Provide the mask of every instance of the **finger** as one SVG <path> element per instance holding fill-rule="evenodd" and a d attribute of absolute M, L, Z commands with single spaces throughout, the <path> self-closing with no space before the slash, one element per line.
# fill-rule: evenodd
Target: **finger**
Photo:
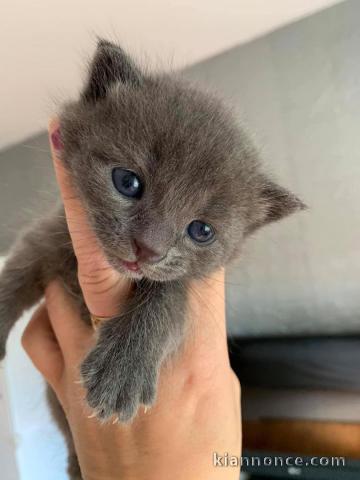
<path fill-rule="evenodd" d="M 55 171 L 64 206 L 66 218 L 76 257 L 78 261 L 78 276 L 87 306 L 92 313 L 99 316 L 110 317 L 120 312 L 119 308 L 128 296 L 131 286 L 130 281 L 122 276 L 110 266 L 88 221 L 87 215 L 77 194 L 72 184 L 69 173 L 60 159 L 62 147 L 58 120 L 54 119 L 50 122 L 49 129 L 50 142 Z"/>
<path fill-rule="evenodd" d="M 188 321 L 185 340 L 182 347 L 172 361 L 164 364 L 159 380 L 159 404 L 164 399 L 176 402 L 176 398 L 182 398 L 184 391 L 196 396 L 210 396 L 209 392 L 222 391 L 225 398 L 230 387 L 231 393 L 235 388 L 233 377 L 234 375 L 230 367 L 226 333 L 225 306 L 225 273 L 222 269 L 204 279 L 194 281 L 189 284 L 187 311 Z M 214 394 L 214 402 L 217 395 Z"/>
<path fill-rule="evenodd" d="M 220 269 L 208 277 L 191 282 L 189 286 L 189 311 L 195 322 L 200 325 L 202 330 L 216 328 L 223 336 L 226 332 L 225 315 L 225 273 L 224 269 Z"/>
<path fill-rule="evenodd" d="M 59 281 L 53 281 L 47 287 L 45 293 L 45 297 L 47 309 L 52 327 L 64 357 L 65 362 L 77 362 L 82 359 L 85 353 L 87 352 L 94 341 L 94 332 L 91 326 L 87 325 L 82 319 L 78 308 L 71 297 L 67 293 Z"/>
<path fill-rule="evenodd" d="M 64 206 L 68 225 L 71 237 L 73 242 L 76 255 L 81 257 L 82 260 L 91 257 L 97 246 L 97 240 L 90 227 L 84 210 L 80 200 L 72 184 L 70 176 L 66 168 L 61 160 L 61 153 L 62 145 L 60 135 L 59 123 L 57 119 L 52 119 L 49 125 L 49 129 L 50 145 L 56 176 Z"/>
<path fill-rule="evenodd" d="M 55 335 L 50 323 L 46 306 L 42 305 L 35 313 L 24 331 L 22 338 L 22 345 L 34 365 L 51 385 L 55 388 L 62 375 L 64 364 L 63 357 Z"/>
<path fill-rule="evenodd" d="M 229 363 L 227 345 L 225 307 L 225 275 L 223 269 L 216 272 L 209 277 L 205 279 L 194 281 L 189 284 L 189 290 L 187 311 L 188 319 L 188 329 L 182 355 L 180 361 L 180 368 L 186 364 L 198 369 L 209 372 L 216 365 L 228 368 Z"/>

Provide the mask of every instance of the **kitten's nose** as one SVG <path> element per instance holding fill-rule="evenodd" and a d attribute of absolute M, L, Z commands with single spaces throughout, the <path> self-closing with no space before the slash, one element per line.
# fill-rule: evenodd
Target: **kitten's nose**
<path fill-rule="evenodd" d="M 146 261 L 152 263 L 156 263 L 160 261 L 160 260 L 164 258 L 164 255 L 156 251 L 145 243 L 144 241 L 138 238 L 134 238 L 133 241 L 134 246 L 135 254 L 138 260 L 142 261 Z"/>

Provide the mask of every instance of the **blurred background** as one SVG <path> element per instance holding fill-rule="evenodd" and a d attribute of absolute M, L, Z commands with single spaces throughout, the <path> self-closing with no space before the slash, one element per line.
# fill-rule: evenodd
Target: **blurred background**
<path fill-rule="evenodd" d="M 0 63 L 1 67 L 0 124 L 0 256 L 5 257 L 20 228 L 55 203 L 57 196 L 45 130 L 48 120 L 61 102 L 78 94 L 84 78 L 86 60 L 92 55 L 98 35 L 119 42 L 142 62 L 154 68 L 181 70 L 186 77 L 221 94 L 235 109 L 260 150 L 266 168 L 303 199 L 310 209 L 263 230 L 249 243 L 240 264 L 227 273 L 227 305 L 231 359 L 243 385 L 244 433 L 245 454 L 261 458 L 272 455 L 313 456 L 347 456 L 346 466 L 300 467 L 244 467 L 244 473 L 254 479 L 278 478 L 337 479 L 360 478 L 360 403 L 359 399 L 360 327 L 360 155 L 358 130 L 360 122 L 360 2 L 356 0 L 339 1 L 319 0 L 159 0 L 77 1 L 69 2 L 2 0 L 0 8 Z M 4 480 L 65 480 L 65 445 L 49 418 L 44 399 L 44 384 L 22 353 L 19 340 L 27 315 L 13 331 L 6 361 L 0 370 L 0 463 Z"/>

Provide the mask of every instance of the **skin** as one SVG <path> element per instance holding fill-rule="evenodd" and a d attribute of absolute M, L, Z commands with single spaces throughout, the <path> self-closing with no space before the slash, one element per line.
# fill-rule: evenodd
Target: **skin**
<path fill-rule="evenodd" d="M 54 390 L 64 410 L 71 429 L 84 480 L 147 479 L 167 479 L 170 471 L 174 480 L 239 479 L 239 469 L 235 467 L 213 467 L 213 453 L 241 455 L 241 419 L 239 382 L 230 367 L 226 340 L 225 311 L 224 272 L 220 271 L 205 281 L 194 282 L 190 289 L 188 312 L 191 334 L 178 354 L 163 366 L 161 371 L 157 401 L 154 407 L 146 412 L 142 409 L 131 424 L 101 424 L 90 412 L 84 401 L 85 393 L 79 381 L 79 366 L 95 339 L 95 332 L 82 321 L 76 307 L 58 282 L 51 283 L 46 290 L 45 302 L 34 315 L 23 335 L 23 346 L 34 364 Z M 80 202 L 74 193 L 66 171 L 56 156 L 56 150 L 52 148 L 55 170 L 65 208 L 67 220 L 78 263 L 78 273 L 85 300 L 90 311 L 99 316 L 110 316 L 118 313 L 131 290 L 131 283 L 108 265 L 90 229 Z M 50 139 L 59 126 L 55 119 L 49 126 Z"/>

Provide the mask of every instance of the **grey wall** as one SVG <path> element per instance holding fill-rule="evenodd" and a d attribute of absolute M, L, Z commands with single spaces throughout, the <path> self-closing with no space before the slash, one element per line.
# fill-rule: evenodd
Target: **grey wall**
<path fill-rule="evenodd" d="M 295 190 L 310 207 L 309 211 L 259 232 L 254 243 L 248 245 L 248 256 L 243 261 L 242 267 L 230 280 L 238 285 L 229 285 L 229 317 L 239 330 L 250 332 L 292 332 L 360 330 L 360 161 L 359 136 L 360 114 L 360 33 L 359 29 L 360 1 L 348 1 L 282 29 L 247 45 L 235 49 L 197 65 L 188 72 L 190 77 L 212 85 L 225 94 L 239 111 L 249 129 L 257 134 L 257 142 L 262 148 L 266 164 L 284 183 Z"/>
<path fill-rule="evenodd" d="M 255 141 L 261 148 L 266 166 L 286 185 L 296 191 L 311 208 L 307 211 L 263 230 L 247 247 L 243 260 L 228 278 L 228 317 L 231 330 L 247 334 L 266 333 L 295 333 L 360 331 L 360 221 L 360 157 L 358 128 L 360 123 L 360 63 L 358 59 L 360 48 L 360 3 L 354 0 L 342 3 L 248 44 L 233 49 L 190 68 L 185 72 L 188 77 L 218 90 L 234 105 L 249 130 L 255 133 Z M 54 185 L 46 138 L 42 136 L 0 154 L 0 248 L 5 249 L 10 245 L 18 227 L 36 212 L 43 211 L 53 199 Z"/>
<path fill-rule="evenodd" d="M 37 218 L 52 205 L 57 201 L 57 189 L 51 162 L 46 134 L 41 135 L 25 141 L 18 145 L 0 153 L 0 254 L 5 253 L 12 244 L 18 231 L 29 223 L 32 219 Z"/>

